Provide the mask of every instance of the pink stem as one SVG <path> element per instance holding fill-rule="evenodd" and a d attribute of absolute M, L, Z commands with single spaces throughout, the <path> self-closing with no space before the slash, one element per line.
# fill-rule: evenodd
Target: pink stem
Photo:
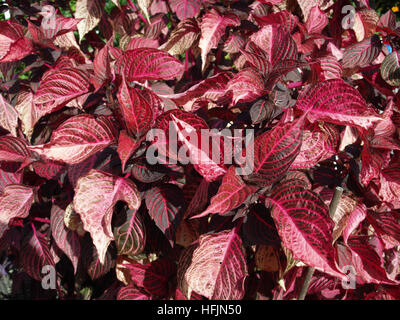
<path fill-rule="evenodd" d="M 289 89 L 294 88 L 295 88 L 299 87 L 303 85 L 303 82 L 299 81 L 301 82 L 295 82 L 287 84 L 287 86 Z"/>
<path fill-rule="evenodd" d="M 136 7 L 132 1 L 133 0 L 128 0 L 128 2 L 132 8 L 136 11 L 137 11 L 138 17 L 146 24 L 148 24 L 148 22 L 146 18 L 144 17 L 143 16 L 140 12 Z"/>
<path fill-rule="evenodd" d="M 50 220 L 45 218 L 35 217 L 33 217 L 32 220 L 37 222 L 48 223 L 49 225 L 50 221 Z"/>

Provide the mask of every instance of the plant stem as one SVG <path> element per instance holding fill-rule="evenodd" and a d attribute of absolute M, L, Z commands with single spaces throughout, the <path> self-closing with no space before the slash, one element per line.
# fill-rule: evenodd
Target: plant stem
<path fill-rule="evenodd" d="M 336 187 L 333 197 L 330 203 L 329 210 L 329 214 L 331 218 L 333 217 L 336 211 L 340 201 L 342 195 L 344 190 L 342 187 Z M 308 290 L 310 283 L 311 280 L 314 273 L 315 269 L 314 267 L 309 267 L 306 274 L 298 299 L 299 300 L 304 300 Z"/>

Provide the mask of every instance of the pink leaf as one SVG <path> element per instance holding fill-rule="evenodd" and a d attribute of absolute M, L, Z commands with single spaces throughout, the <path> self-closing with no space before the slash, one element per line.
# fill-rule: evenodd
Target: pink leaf
<path fill-rule="evenodd" d="M 20 184 L 22 181 L 23 171 L 18 170 L 20 166 L 20 165 L 14 162 L 5 162 L 1 161 L 0 164 L 0 193 L 2 192 L 7 185 L 14 184 Z"/>
<path fill-rule="evenodd" d="M 0 161 L 24 162 L 30 159 L 32 155 L 31 151 L 28 148 L 28 146 L 25 140 L 11 136 L 0 136 Z"/>
<path fill-rule="evenodd" d="M 366 39 L 347 48 L 346 49 L 343 55 L 342 64 L 343 68 L 365 67 L 371 64 L 378 56 L 381 50 L 381 42 L 378 37 L 374 35 L 370 38 Z"/>
<path fill-rule="evenodd" d="M 70 118 L 61 124 L 52 134 L 50 142 L 44 145 L 38 146 L 32 146 L 31 149 L 36 151 L 51 160 L 64 162 L 68 164 L 76 164 L 88 158 L 97 152 L 102 150 L 106 147 L 115 142 L 115 130 L 109 120 L 104 117 L 100 117 L 96 120 L 92 115 L 82 114 Z"/>
<path fill-rule="evenodd" d="M 302 169 L 314 167 L 319 162 L 329 158 L 336 153 L 336 149 L 339 137 L 339 133 L 336 127 L 328 124 L 316 123 L 306 127 L 303 132 L 303 140 L 300 151 L 292 165 L 292 168 Z"/>
<path fill-rule="evenodd" d="M 139 48 L 156 48 L 156 50 L 159 46 L 158 40 L 156 40 L 140 36 L 138 36 L 131 38 L 125 49 L 126 50 L 131 50 Z"/>
<path fill-rule="evenodd" d="M 237 175 L 234 166 L 231 166 L 223 178 L 222 183 L 217 193 L 211 200 L 211 202 L 207 209 L 200 214 L 192 217 L 193 218 L 197 218 L 205 216 L 211 213 L 214 213 L 222 215 L 236 208 L 242 204 L 246 200 L 248 196 L 252 194 L 256 189 L 254 186 L 247 186 L 243 181 L 240 176 Z"/>
<path fill-rule="evenodd" d="M 189 111 L 196 111 L 197 107 L 196 108 L 197 102 L 204 101 L 210 101 L 215 102 L 219 99 L 225 96 L 227 90 L 226 87 L 229 80 L 233 78 L 233 74 L 229 72 L 224 72 L 216 75 L 203 80 L 182 93 L 173 94 L 167 95 L 163 95 L 163 97 L 173 100 L 177 105 L 183 106 L 184 110 Z"/>
<path fill-rule="evenodd" d="M 179 20 L 183 20 L 188 18 L 192 18 L 196 16 L 199 11 L 202 4 L 203 0 L 171 0 L 167 1 L 170 3 L 171 8 L 176 14 Z"/>
<path fill-rule="evenodd" d="M 373 126 L 373 123 L 382 119 L 371 109 L 367 106 L 365 100 L 358 91 L 341 79 L 334 79 L 321 82 L 314 86 L 306 86 L 301 92 L 296 104 L 296 108 L 305 112 L 309 111 L 307 118 L 312 122 L 319 120 L 325 121 L 341 125 L 346 125 L 355 126 L 367 129 Z"/>
<path fill-rule="evenodd" d="M 225 15 L 221 15 L 216 9 L 212 9 L 204 15 L 200 24 L 201 36 L 199 44 L 199 48 L 201 49 L 202 69 L 203 70 L 205 69 L 207 56 L 211 49 L 217 48 L 219 42 L 222 36 L 225 32 L 225 29 L 229 26 L 239 26 L 240 22 L 239 18 L 234 14 L 229 13 Z"/>
<path fill-rule="evenodd" d="M 0 239 L 6 230 L 8 230 L 10 220 L 14 218 L 26 218 L 33 202 L 34 194 L 34 189 L 30 187 L 22 185 L 15 184 L 11 184 L 6 186 L 3 191 L 0 195 Z"/>
<path fill-rule="evenodd" d="M 62 70 L 54 69 L 47 71 L 42 78 L 34 97 L 35 111 L 37 113 L 36 118 L 37 119 L 47 114 L 60 109 L 70 102 L 74 99 L 82 96 L 89 92 L 90 82 L 88 76 L 82 71 L 75 68 L 63 68 Z"/>
<path fill-rule="evenodd" d="M 117 300 L 151 300 L 151 296 L 147 293 L 142 290 L 138 289 L 136 286 L 130 285 L 129 286 L 123 287 L 119 290 L 117 297 Z"/>
<path fill-rule="evenodd" d="M 314 6 L 311 10 L 307 20 L 305 24 L 308 34 L 317 34 L 321 33 L 323 29 L 327 26 L 329 21 L 328 18 L 325 13 L 321 10 L 319 6 Z"/>
<path fill-rule="evenodd" d="M 336 241 L 342 235 L 345 243 L 346 243 L 352 233 L 358 228 L 360 224 L 366 217 L 367 209 L 364 203 L 363 203 L 352 194 L 349 192 L 345 191 L 342 196 L 335 212 L 332 219 L 335 223 L 333 231 L 333 240 Z M 331 203 L 334 191 L 331 189 L 326 189 L 319 194 L 327 206 Z"/>
<path fill-rule="evenodd" d="M 279 62 L 286 60 L 295 59 L 297 58 L 297 47 L 295 42 L 290 34 L 287 30 L 284 25 L 277 25 L 269 25 L 264 27 L 257 32 L 250 36 L 250 40 L 254 42 L 258 46 L 265 51 L 269 58 L 269 62 L 273 65 L 275 65 Z"/>
<path fill-rule="evenodd" d="M 33 52 L 33 47 L 31 41 L 27 38 L 24 37 L 23 27 L 20 24 L 8 21 L 0 21 L 0 62 L 2 63 L 15 61 L 22 60 L 26 56 Z"/>
<path fill-rule="evenodd" d="M 227 90 L 232 90 L 232 104 L 234 105 L 240 102 L 248 102 L 252 101 L 261 96 L 264 92 L 264 80 L 260 74 L 256 70 L 252 68 L 247 68 L 242 70 L 237 74 L 229 81 L 227 85 Z"/>
<path fill-rule="evenodd" d="M 140 195 L 135 185 L 132 181 L 121 178 L 96 170 L 91 170 L 88 175 L 80 178 L 75 189 L 74 204 L 74 210 L 80 215 L 84 229 L 90 233 L 99 256 L 100 263 L 104 263 L 107 250 L 109 244 L 114 238 L 111 228 L 111 222 L 114 206 L 117 201 L 125 201 L 131 210 L 137 210 L 141 202 Z"/>
<path fill-rule="evenodd" d="M 2 95 L 0 95 L 0 126 L 10 132 L 13 136 L 17 136 L 18 119 L 19 115 L 18 113 L 12 105 L 7 101 L 6 101 Z"/>
<path fill-rule="evenodd" d="M 117 249 L 119 255 L 128 255 L 133 256 L 141 253 L 144 249 L 146 242 L 146 230 L 143 221 L 142 217 L 138 214 L 136 210 L 127 210 L 126 217 L 118 219 L 120 217 L 117 217 L 117 221 L 113 231 L 114 236 Z"/>
<path fill-rule="evenodd" d="M 199 242 L 198 246 L 185 249 L 178 264 L 178 272 L 177 276 L 179 288 L 185 296 L 189 299 L 192 293 L 192 291 L 209 299 L 216 300 L 241 300 L 244 296 L 244 283 L 248 273 L 245 252 L 242 242 L 235 229 L 212 234 L 205 234 L 200 236 Z"/>
<path fill-rule="evenodd" d="M 305 189 L 303 184 L 295 180 L 289 180 L 274 188 L 272 194 L 266 201 L 266 205 L 272 207 L 272 215 L 276 225 L 284 246 L 292 252 L 294 259 L 299 260 L 312 267 L 336 277 L 342 277 L 335 264 L 334 257 L 334 250 L 332 246 L 332 230 L 333 224 L 329 216 L 328 208 L 316 194 L 311 191 Z"/>
<path fill-rule="evenodd" d="M 134 88 L 128 86 L 126 81 L 123 81 L 118 92 L 117 96 L 120 103 L 120 107 L 128 132 L 132 134 L 134 137 L 139 138 L 145 134 L 149 130 L 153 123 L 154 117 L 152 108 L 143 94 L 141 90 Z"/>
<path fill-rule="evenodd" d="M 400 165 L 397 163 L 393 163 L 387 168 L 383 170 L 380 176 L 380 180 L 381 186 L 379 193 L 379 195 L 383 201 L 387 203 L 391 208 L 396 209 L 400 209 Z"/>
<path fill-rule="evenodd" d="M 170 80 L 181 77 L 184 71 L 184 66 L 180 61 L 163 51 L 152 48 L 139 48 L 137 49 L 129 50 L 117 59 L 115 66 L 116 74 L 120 75 L 124 74 L 126 81 L 134 81 L 157 80 Z"/>
<path fill-rule="evenodd" d="M 181 120 L 172 115 L 173 123 L 178 134 L 178 138 L 186 148 L 189 154 L 190 163 L 192 163 L 197 171 L 208 181 L 212 181 L 216 179 L 220 176 L 226 173 L 226 169 L 224 165 L 224 138 L 218 135 L 213 136 L 213 135 L 204 130 L 198 131 L 192 126 L 184 121 Z M 213 147 L 216 139 L 216 146 L 219 142 L 219 150 Z M 203 142 L 207 139 L 207 143 Z"/>

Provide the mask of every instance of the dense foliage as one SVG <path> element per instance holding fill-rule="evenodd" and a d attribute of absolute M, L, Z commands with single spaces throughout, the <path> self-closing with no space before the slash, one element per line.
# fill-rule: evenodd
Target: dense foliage
<path fill-rule="evenodd" d="M 400 223 L 400 28 L 392 11 L 377 12 L 367 0 L 249 0 L 146 0 L 11 1 L 2 4 L 4 21 L 0 21 L 0 236 L 0 297 L 7 299 L 239 299 L 296 299 L 305 285 L 309 299 L 400 299 L 399 274 Z M 249 141 L 232 133 L 252 132 L 254 139 Z M 198 145 L 207 132 L 211 144 Z M 310 270 L 315 270 L 309 283 L 303 281 Z M 216 145 L 226 152 L 213 152 Z"/>

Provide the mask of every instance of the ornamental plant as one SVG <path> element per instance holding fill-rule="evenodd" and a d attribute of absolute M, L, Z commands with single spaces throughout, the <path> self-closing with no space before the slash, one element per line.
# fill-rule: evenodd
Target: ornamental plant
<path fill-rule="evenodd" d="M 0 297 L 8 299 L 81 299 L 162 300 L 211 299 L 216 300 L 269 299 L 400 299 L 399 274 L 400 210 L 400 28 L 392 11 L 379 15 L 367 0 L 354 1 L 340 0 L 142 0 L 6 1 L 3 5 L 0 26 L 0 66 L 1 76 L 0 122 Z"/>

